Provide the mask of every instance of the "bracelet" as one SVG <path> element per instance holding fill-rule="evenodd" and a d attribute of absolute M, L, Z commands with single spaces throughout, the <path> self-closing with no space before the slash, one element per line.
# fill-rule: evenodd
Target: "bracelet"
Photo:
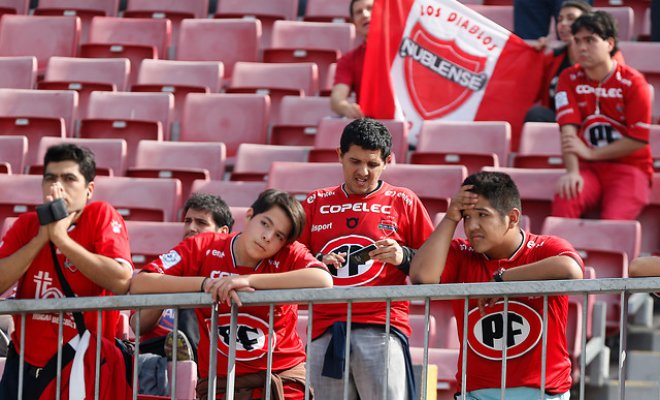
<path fill-rule="evenodd" d="M 206 282 L 209 278 L 210 277 L 205 277 L 202 282 L 200 288 L 200 292 L 205 292 L 204 287 L 204 286 Z"/>
<path fill-rule="evenodd" d="M 503 268 L 499 268 L 493 275 L 493 280 L 496 282 L 503 282 L 503 278 L 502 276 L 505 271 L 505 269 Z"/>

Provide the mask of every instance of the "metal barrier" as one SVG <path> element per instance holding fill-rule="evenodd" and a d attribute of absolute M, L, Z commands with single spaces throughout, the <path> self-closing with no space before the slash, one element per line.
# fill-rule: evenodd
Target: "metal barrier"
<path fill-rule="evenodd" d="M 602 304 L 594 307 L 592 339 L 586 343 L 587 299 L 588 294 L 620 293 L 621 299 L 620 327 L 619 336 L 620 340 L 618 374 L 621 399 L 625 399 L 626 340 L 629 298 L 633 293 L 660 292 L 660 277 L 640 279 L 605 279 L 457 284 L 372 287 L 319 289 L 269 290 L 239 293 L 243 306 L 270 304 L 269 337 L 273 334 L 273 305 L 285 303 L 308 304 L 309 316 L 307 339 L 311 343 L 311 328 L 314 303 L 348 303 L 348 311 L 346 359 L 349 360 L 351 325 L 351 307 L 352 303 L 383 301 L 388 310 L 392 300 L 421 300 L 425 302 L 425 325 L 423 367 L 420 393 L 424 396 L 428 384 L 425 371 L 428 365 L 428 348 L 429 300 L 467 299 L 477 297 L 500 297 L 504 299 L 504 337 L 508 336 L 507 312 L 509 298 L 529 296 L 544 296 L 544 306 L 542 344 L 543 348 L 540 393 L 545 391 L 545 363 L 547 339 L 547 304 L 549 295 L 583 295 L 580 367 L 579 399 L 584 400 L 586 368 L 590 364 L 591 384 L 602 384 L 608 376 L 609 350 L 605 345 L 605 313 Z M 179 308 L 212 307 L 212 324 L 209 343 L 217 343 L 218 327 L 218 312 L 209 295 L 204 293 L 182 293 L 174 294 L 48 299 L 44 300 L 13 300 L 0 302 L 0 314 L 21 314 L 21 327 L 25 326 L 26 313 L 52 313 L 59 316 L 58 371 L 61 367 L 63 312 L 93 310 L 157 308 L 176 308 L 174 327 L 176 328 Z M 232 400 L 234 396 L 235 363 L 238 307 L 233 304 L 231 312 L 231 322 L 229 336 L 229 357 L 226 399 Z M 215 393 L 217 383 L 216 372 L 216 350 L 211 346 L 208 385 L 209 393 Z M 501 378 L 502 385 L 501 398 L 505 400 L 507 359 L 504 345 Z M 466 391 L 467 352 L 463 352 L 462 365 L 463 375 L 461 393 Z M 22 388 L 24 356 L 21 344 L 19 384 Z M 100 355 L 97 351 L 97 369 L 95 392 L 98 399 Z M 137 399 L 137 368 L 133 375 L 133 398 Z M 467 324 L 463 324 L 463 349 L 467 348 Z M 268 373 L 272 364 L 272 349 L 269 342 L 268 355 Z M 176 347 L 173 352 L 173 367 L 172 376 L 176 376 Z M 171 399 L 175 399 L 176 379 L 172 379 Z M 348 392 L 348 379 L 344 379 L 344 398 Z M 463 319 L 467 321 L 468 309 L 466 300 Z M 348 362 L 343 377 L 348 378 L 350 366 Z M 644 309 L 636 299 L 634 309 Z M 21 343 L 25 341 L 25 330 L 21 329 Z M 390 332 L 389 317 L 384 331 Z M 266 399 L 270 399 L 270 390 L 267 386 Z M 137 351 L 133 358 L 137 366 Z M 387 373 L 382 385 L 387 385 Z M 96 342 L 101 340 L 100 329 Z M 60 378 L 58 373 L 58 399 Z M 135 338 L 139 341 L 139 330 Z"/>

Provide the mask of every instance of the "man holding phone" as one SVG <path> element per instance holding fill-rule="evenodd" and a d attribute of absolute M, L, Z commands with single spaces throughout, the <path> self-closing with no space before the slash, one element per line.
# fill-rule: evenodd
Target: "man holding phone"
<path fill-rule="evenodd" d="M 319 189 L 312 192 L 303 203 L 307 217 L 307 223 L 299 241 L 307 245 L 314 255 L 329 267 L 335 286 L 371 286 L 404 285 L 411 260 L 415 252 L 431 234 L 433 227 L 427 212 L 419 199 L 411 190 L 390 185 L 379 179 L 391 157 L 391 135 L 382 123 L 369 119 L 357 119 L 345 127 L 337 151 L 346 182 L 338 186 Z M 386 307 L 384 302 L 352 304 L 350 374 L 350 398 L 373 399 L 411 399 L 415 392 L 410 363 L 407 339 L 411 332 L 408 320 L 408 301 L 393 301 L 391 305 L 391 332 L 389 337 L 385 337 Z M 343 391 L 344 354 L 347 308 L 334 304 L 313 306 L 313 340 L 308 348 L 311 377 L 317 399 L 330 399 Z M 388 393 L 382 393 L 383 371 L 388 371 Z M 385 340 L 389 341 L 389 356 L 384 352 Z"/>

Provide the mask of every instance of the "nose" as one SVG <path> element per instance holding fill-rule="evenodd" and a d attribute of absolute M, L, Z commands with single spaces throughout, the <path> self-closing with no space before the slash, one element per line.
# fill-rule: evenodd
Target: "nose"
<path fill-rule="evenodd" d="M 264 230 L 262 234 L 262 239 L 266 242 L 270 242 L 271 238 L 272 238 L 273 232 L 270 230 Z"/>

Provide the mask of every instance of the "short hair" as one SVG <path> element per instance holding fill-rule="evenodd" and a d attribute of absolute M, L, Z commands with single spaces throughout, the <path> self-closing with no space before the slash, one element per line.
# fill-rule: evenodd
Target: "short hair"
<path fill-rule="evenodd" d="M 342 154 L 347 153 L 351 145 L 356 145 L 367 150 L 381 150 L 381 158 L 385 161 L 391 152 L 392 142 L 392 138 L 388 129 L 380 122 L 376 120 L 367 118 L 357 119 L 348 124 L 344 129 L 340 141 L 340 149 Z"/>
<path fill-rule="evenodd" d="M 227 226 L 230 232 L 232 229 L 235 222 L 231 213 L 230 209 L 226 203 L 221 197 L 204 193 L 192 193 L 184 205 L 184 216 L 190 208 L 191 209 L 199 211 L 210 212 L 213 220 L 217 227 Z"/>
<path fill-rule="evenodd" d="M 353 20 L 353 7 L 354 3 L 361 0 L 351 0 L 349 6 L 349 11 L 350 19 Z"/>
<path fill-rule="evenodd" d="M 261 193 L 251 206 L 253 213 L 253 217 L 259 214 L 266 212 L 276 206 L 280 208 L 287 216 L 292 224 L 292 228 L 287 238 L 287 243 L 291 243 L 299 238 L 305 225 L 306 220 L 305 213 L 300 202 L 287 192 L 275 189 L 267 189 Z"/>
<path fill-rule="evenodd" d="M 592 8 L 591 4 L 587 3 L 586 1 L 580 0 L 566 0 L 560 5 L 560 10 L 566 8 L 570 7 L 579 9 L 580 10 L 584 13 L 592 12 Z"/>
<path fill-rule="evenodd" d="M 482 171 L 469 176 L 464 180 L 463 185 L 474 185 L 470 192 L 480 195 L 489 201 L 492 207 L 494 208 L 503 216 L 507 215 L 514 207 L 522 211 L 520 196 L 518 189 L 516 185 L 509 175 L 501 172 L 490 172 Z"/>
<path fill-rule="evenodd" d="M 54 145 L 48 148 L 44 157 L 43 166 L 44 164 L 44 174 L 49 163 L 53 162 L 72 161 L 78 164 L 79 170 L 87 185 L 94 180 L 96 176 L 96 166 L 94 153 L 90 149 L 71 143 L 61 143 L 63 144 Z"/>
<path fill-rule="evenodd" d="M 571 27 L 571 31 L 574 36 L 580 30 L 585 29 L 593 34 L 595 34 L 605 41 L 610 38 L 614 38 L 614 46 L 610 52 L 610 56 L 613 56 L 618 50 L 617 30 L 615 21 L 611 14 L 603 11 L 595 11 L 583 14 L 574 21 Z"/>

